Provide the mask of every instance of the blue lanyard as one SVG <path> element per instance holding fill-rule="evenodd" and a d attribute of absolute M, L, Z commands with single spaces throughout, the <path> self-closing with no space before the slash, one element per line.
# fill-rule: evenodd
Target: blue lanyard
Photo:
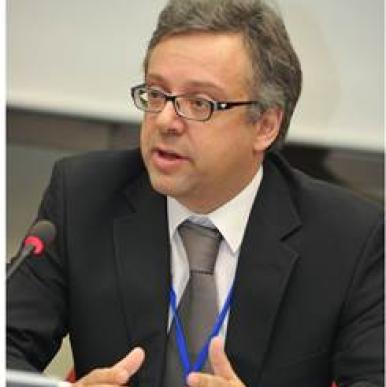
<path fill-rule="evenodd" d="M 210 334 L 201 349 L 194 364 L 191 366 L 190 362 L 185 338 L 182 327 L 182 323 L 178 315 L 176 301 L 176 294 L 172 286 L 170 289 L 170 303 L 172 310 L 176 331 L 176 340 L 182 365 L 184 370 L 184 380 L 190 372 L 196 372 L 202 369 L 208 356 L 209 345 L 212 338 L 218 335 L 227 314 L 229 310 L 233 291 L 233 284 L 230 289 L 224 304 L 218 316 Z"/>

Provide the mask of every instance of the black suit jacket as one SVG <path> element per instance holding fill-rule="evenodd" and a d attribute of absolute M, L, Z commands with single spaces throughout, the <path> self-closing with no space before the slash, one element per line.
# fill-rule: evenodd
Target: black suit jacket
<path fill-rule="evenodd" d="M 380 209 L 344 191 L 308 177 L 292 169 L 280 156 L 269 154 L 264 161 L 264 177 L 250 215 L 240 254 L 226 340 L 226 351 L 238 375 L 249 386 L 274 387 L 328 387 L 334 379 L 347 386 L 358 381 L 367 381 L 363 386 L 383 384 L 383 215 Z M 9 282 L 7 290 L 7 358 L 9 367 L 43 370 L 58 349 L 63 336 L 69 331 L 77 375 L 81 376 L 95 368 L 112 365 L 137 345 L 144 347 L 147 359 L 133 382 L 139 386 L 159 386 L 162 379 L 168 312 L 168 295 L 170 280 L 170 254 L 165 197 L 152 190 L 138 151 L 98 152 L 62 160 L 55 166 L 52 178 L 43 200 L 38 217 L 51 219 L 59 229 L 56 242 L 43 257 L 28 260 Z"/>

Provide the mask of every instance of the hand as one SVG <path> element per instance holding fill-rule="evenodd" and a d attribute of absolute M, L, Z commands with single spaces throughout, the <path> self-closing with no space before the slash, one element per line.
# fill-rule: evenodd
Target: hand
<path fill-rule="evenodd" d="M 104 386 L 108 387 L 126 385 L 132 376 L 136 373 L 143 363 L 145 356 L 145 354 L 142 348 L 136 347 L 130 353 L 112 367 L 108 368 L 95 369 L 75 383 L 73 387 L 96 386 L 100 387 Z"/>
<path fill-rule="evenodd" d="M 191 387 L 246 387 L 244 385 L 235 373 L 225 353 L 223 341 L 218 337 L 214 337 L 211 342 L 209 349 L 209 359 L 215 375 L 194 372 L 189 374 L 187 380 L 187 385 Z"/>

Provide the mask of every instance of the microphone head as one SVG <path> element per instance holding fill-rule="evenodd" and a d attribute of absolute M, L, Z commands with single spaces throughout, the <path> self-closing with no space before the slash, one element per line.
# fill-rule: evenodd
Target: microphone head
<path fill-rule="evenodd" d="M 55 225 L 51 222 L 47 220 L 41 220 L 34 224 L 31 228 L 27 236 L 24 241 L 24 245 L 31 245 L 34 247 L 33 254 L 37 255 L 42 253 L 47 245 L 53 242 L 56 236 L 56 229 Z"/>

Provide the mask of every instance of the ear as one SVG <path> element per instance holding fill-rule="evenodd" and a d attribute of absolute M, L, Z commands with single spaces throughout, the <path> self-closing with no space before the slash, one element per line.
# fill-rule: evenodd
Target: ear
<path fill-rule="evenodd" d="M 277 137 L 279 133 L 281 124 L 283 119 L 283 110 L 279 108 L 269 108 L 263 113 L 256 123 L 256 132 L 254 146 L 254 150 L 257 152 L 263 152 L 270 147 Z"/>

